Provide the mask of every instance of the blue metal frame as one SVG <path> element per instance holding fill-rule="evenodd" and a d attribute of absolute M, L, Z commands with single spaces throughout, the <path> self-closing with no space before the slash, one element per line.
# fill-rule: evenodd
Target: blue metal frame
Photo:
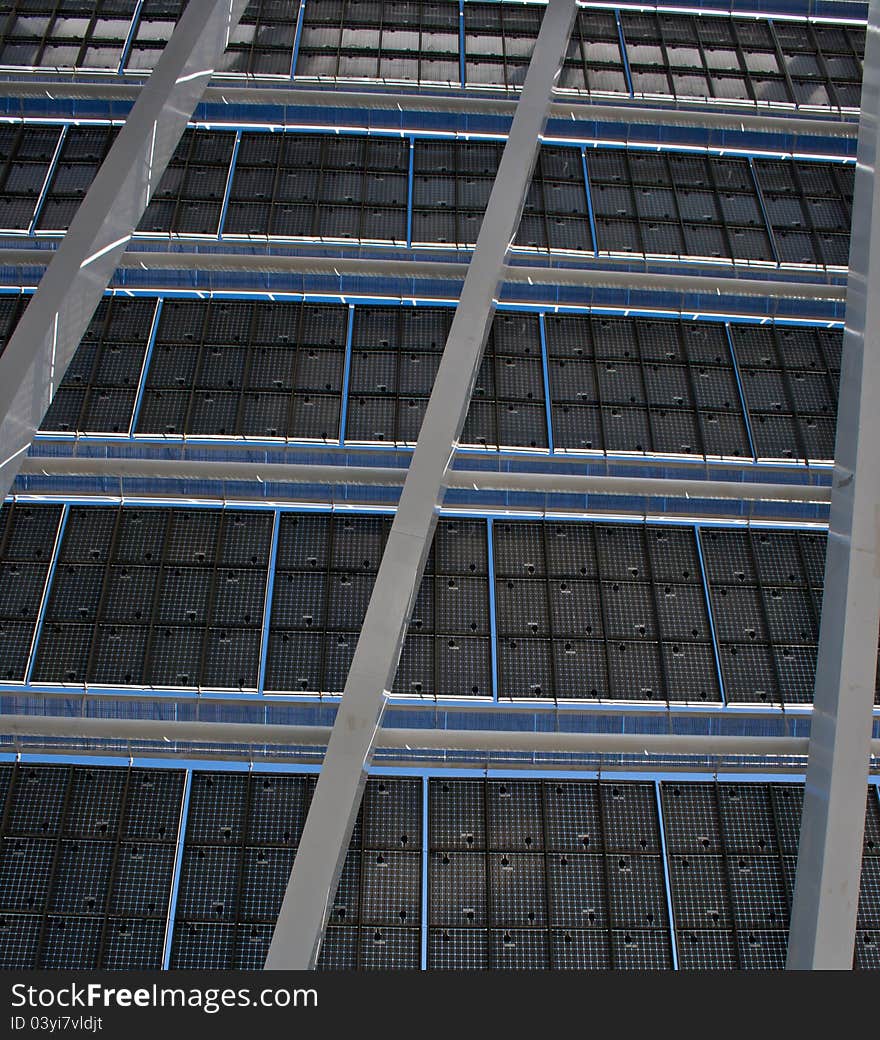
<path fill-rule="evenodd" d="M 772 254 L 777 267 L 780 265 L 780 259 L 775 237 L 775 231 L 769 219 L 764 198 L 762 189 L 754 167 L 754 159 L 750 156 L 748 159 L 749 170 L 756 196 L 758 200 L 762 218 L 766 226 L 767 232 Z"/>
<path fill-rule="evenodd" d="M 355 314 L 355 308 L 354 304 L 349 304 L 348 318 L 347 323 L 342 386 L 341 390 L 340 419 L 338 442 L 340 446 L 344 446 L 350 388 L 350 382 L 352 351 L 353 329 Z"/>
<path fill-rule="evenodd" d="M 634 98 L 634 91 L 627 47 L 622 26 L 619 9 L 615 9 L 614 13 L 616 24 L 619 44 L 625 78 L 630 97 Z"/>
<path fill-rule="evenodd" d="M 290 75 L 292 81 L 295 77 L 303 25 L 306 0 L 299 0 L 299 7 L 296 24 L 294 41 L 291 58 Z"/>
<path fill-rule="evenodd" d="M 53 583 L 69 511 L 69 505 L 63 505 L 61 514 L 55 538 L 50 565 L 47 572 L 31 646 L 25 672 L 25 685 L 31 682 L 34 665 Z"/>
<path fill-rule="evenodd" d="M 27 235 L 32 238 L 35 234 L 35 229 L 56 172 L 61 152 L 65 143 L 69 125 L 65 124 L 62 129 L 51 160 L 43 183 L 40 190 L 34 212 L 27 230 Z"/>
<path fill-rule="evenodd" d="M 428 794 L 428 777 L 424 775 L 421 777 L 422 795 L 422 820 L 421 837 L 422 841 L 421 860 L 421 922 L 420 967 L 422 971 L 427 969 L 429 911 L 428 902 L 429 898 L 428 883 L 429 858 L 428 853 L 429 837 L 428 814 L 429 801 Z"/>
<path fill-rule="evenodd" d="M 490 654 L 491 667 L 492 701 L 498 704 L 498 693 L 499 689 L 498 676 L 497 625 L 495 584 L 494 541 L 493 518 L 489 517 L 486 519 L 487 533 L 487 559 L 489 602 Z"/>
<path fill-rule="evenodd" d="M 460 86 L 463 90 L 466 86 L 466 46 L 465 21 L 464 0 L 459 0 L 459 68 Z"/>
<path fill-rule="evenodd" d="M 554 454 L 554 445 L 550 387 L 549 366 L 545 324 L 545 313 L 541 312 L 538 316 L 544 387 L 544 401 L 546 412 L 546 422 L 549 454 Z"/>
<path fill-rule="evenodd" d="M 185 843 L 192 779 L 193 767 L 186 769 L 184 784 L 184 788 L 173 875 L 172 889 L 168 909 L 162 969 L 169 970 L 170 962 L 183 855 Z"/>
<path fill-rule="evenodd" d="M 596 225 L 591 192 L 591 188 L 587 161 L 586 160 L 586 149 L 582 146 L 581 151 L 582 172 L 588 211 L 589 223 L 593 245 L 593 256 L 598 258 L 598 242 Z"/>
<path fill-rule="evenodd" d="M 660 781 L 655 779 L 654 784 L 657 812 L 660 836 L 666 898 L 669 923 L 669 930 L 673 968 L 677 971 L 679 966 L 674 911 L 671 890 L 664 819 L 660 786 Z"/>
<path fill-rule="evenodd" d="M 136 6 L 133 14 L 122 52 L 117 70 L 118 75 L 124 74 L 132 46 L 138 30 L 141 11 L 143 6 L 144 0 L 137 0 Z"/>
<path fill-rule="evenodd" d="M 701 545 L 701 525 L 695 525 L 694 531 L 703 589 L 710 629 L 710 633 L 722 706 L 726 706 L 727 702 L 714 619 L 714 615 L 707 573 Z"/>
<path fill-rule="evenodd" d="M 280 513 L 276 510 L 274 514 L 272 537 L 269 558 L 262 627 L 261 645 L 257 689 L 260 695 L 264 695 L 265 683 L 265 676 L 268 659 L 268 651 L 270 632 L 271 615 L 279 536 L 280 522 Z"/>
<path fill-rule="evenodd" d="M 725 321 L 724 325 L 732 366 L 734 372 L 747 434 L 753 461 L 757 464 L 758 458 L 752 432 L 751 421 L 743 386 L 739 364 L 734 345 L 729 321 Z"/>
<path fill-rule="evenodd" d="M 222 240 L 224 226 L 231 193 L 231 188 L 236 168 L 236 163 L 241 140 L 241 130 L 236 130 L 234 143 L 224 191 L 224 195 L 219 218 L 217 236 L 218 240 Z"/>
<path fill-rule="evenodd" d="M 408 187 L 407 202 L 406 231 L 407 247 L 412 248 L 412 228 L 413 206 L 414 164 L 414 138 L 410 136 L 409 141 L 408 164 Z"/>
<path fill-rule="evenodd" d="M 134 438 L 146 388 L 149 370 L 157 336 L 159 323 L 165 298 L 160 296 L 157 301 L 146 349 L 141 373 L 138 383 L 129 431 L 129 437 Z M 35 439 L 40 439 L 39 433 Z"/>

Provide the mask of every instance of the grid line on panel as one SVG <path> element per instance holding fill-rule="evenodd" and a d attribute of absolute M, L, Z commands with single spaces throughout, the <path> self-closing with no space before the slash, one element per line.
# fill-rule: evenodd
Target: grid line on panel
<path fill-rule="evenodd" d="M 108 941 L 109 921 L 109 913 L 112 903 L 119 865 L 119 853 L 122 843 L 124 820 L 126 814 L 131 770 L 126 771 L 123 789 L 120 801 L 119 817 L 112 857 L 110 868 L 110 881 L 107 891 L 103 911 L 104 922 L 102 927 L 97 959 L 99 964 L 103 963 Z"/>

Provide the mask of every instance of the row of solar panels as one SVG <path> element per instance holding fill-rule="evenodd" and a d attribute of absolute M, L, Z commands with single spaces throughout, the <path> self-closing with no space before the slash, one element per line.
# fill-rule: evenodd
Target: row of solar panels
<path fill-rule="evenodd" d="M 812 699 L 823 587 L 826 537 L 822 533 L 587 522 L 493 521 L 493 597 L 486 521 L 441 519 L 408 630 L 393 691 L 409 696 L 522 698 L 719 703 L 750 703 L 809 703 Z M 281 693 L 339 693 L 344 686 L 391 522 L 383 516 L 274 513 L 268 510 L 134 508 L 14 505 L 0 513 L 0 674 L 6 683 L 258 690 Z M 275 570 L 267 571 L 275 538 Z"/>
<path fill-rule="evenodd" d="M 865 32 L 861 26 L 735 18 L 714 14 L 692 15 L 582 7 L 578 14 L 560 81 L 561 89 L 601 96 L 671 97 L 739 104 L 775 104 L 856 109 L 859 105 Z M 377 80 L 477 86 L 521 86 L 543 13 L 542 5 L 465 3 L 462 33 L 458 0 L 367 2 L 363 0 L 306 0 L 294 69 L 298 5 L 277 0 L 252 0 L 217 69 L 220 75 L 346 80 Z M 0 10 L 0 67 L 144 72 L 152 69 L 182 10 L 182 0 L 101 0 L 97 3 L 67 0 L 7 0 Z"/>
<path fill-rule="evenodd" d="M 187 129 L 140 224 L 138 234 L 250 238 L 369 240 L 468 247 L 475 243 L 502 151 L 501 142 L 435 141 L 376 137 L 242 131 L 237 149 L 235 131 Z M 849 163 L 708 156 L 702 153 L 661 153 L 609 147 L 580 148 L 543 146 L 515 244 L 525 249 L 728 259 L 844 268 L 848 261 L 854 167 Z M 111 127 L 60 127 L 25 125 L 0 127 L 0 231 L 59 233 L 67 229 L 117 132 Z"/>
<path fill-rule="evenodd" d="M 270 302 L 164 301 L 157 316 L 156 300 L 112 298 L 103 300 L 56 392 L 41 428 L 44 433 L 179 438 L 218 438 L 363 443 L 415 444 L 450 327 L 453 309 L 354 306 Z M 841 330 L 801 326 L 724 324 L 714 323 L 530 314 L 506 311 L 495 316 L 461 439 L 465 445 L 596 452 L 825 461 L 833 458 L 842 338 Z M 0 296 L 0 342 L 7 342 L 28 298 Z M 350 357 L 347 346 L 349 318 L 352 322 Z"/>
<path fill-rule="evenodd" d="M 332 969 L 419 968 L 424 929 L 427 969 L 646 969 L 779 969 L 784 964 L 803 792 L 794 784 L 429 779 L 370 780 L 334 900 L 319 966 Z M 159 968 L 166 957 L 171 968 L 259 968 L 263 964 L 314 788 L 313 776 L 193 772 L 186 800 L 183 771 L 20 765 L 0 769 L 4 811 L 0 843 L 0 968 Z M 868 790 L 855 968 L 880 968 L 880 802 L 874 786 Z M 168 922 L 175 878 L 178 884 L 170 943 Z"/>

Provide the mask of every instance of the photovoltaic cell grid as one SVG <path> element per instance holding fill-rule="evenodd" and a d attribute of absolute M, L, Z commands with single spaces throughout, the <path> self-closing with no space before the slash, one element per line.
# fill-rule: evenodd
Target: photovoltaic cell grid
<path fill-rule="evenodd" d="M 220 59 L 217 71 L 222 75 L 253 76 L 290 79 L 298 6 L 286 0 L 251 0 L 238 25 L 231 35 L 229 45 Z"/>
<path fill-rule="evenodd" d="M 322 0 L 306 3 L 296 71 L 297 78 L 401 81 L 458 85 L 460 81 L 459 56 L 459 4 L 456 0 L 361 2 L 349 0 Z"/>
<path fill-rule="evenodd" d="M 56 127 L 16 126 L 7 125 L 0 128 L 0 230 L 25 233 L 31 227 L 38 201 L 44 185 L 60 138 L 61 130 Z"/>
<path fill-rule="evenodd" d="M 701 16 L 622 11 L 619 15 L 634 93 L 638 97 L 674 97 L 680 100 L 756 105 L 780 104 L 811 108 L 858 108 L 865 32 L 860 26 L 731 18 L 706 12 Z M 307 79 L 377 80 L 459 85 L 459 8 L 455 0 L 362 2 L 358 0 L 308 0 L 305 9 L 296 74 Z M 133 38 L 125 71 L 146 72 L 153 67 L 183 8 L 179 0 L 146 0 L 132 29 L 136 0 L 103 0 L 98 4 L 65 0 L 6 1 L 0 9 L 0 65 L 10 68 L 96 69 L 115 72 L 122 62 L 126 39 Z M 521 86 L 540 25 L 542 6 L 468 3 L 464 8 L 466 82 L 472 86 Z M 286 78 L 290 75 L 297 6 L 275 0 L 254 0 L 247 8 L 220 65 L 221 75 Z M 600 95 L 629 94 L 614 11 L 580 9 L 559 84 L 562 90 Z"/>
<path fill-rule="evenodd" d="M 756 159 L 754 168 L 769 223 L 772 229 L 776 252 L 781 263 L 847 267 L 849 254 L 849 230 L 851 225 L 854 182 L 854 167 L 803 162 L 776 163 Z"/>
<path fill-rule="evenodd" d="M 220 230 L 223 203 L 234 149 L 235 134 L 228 131 L 206 133 L 188 129 L 184 133 L 165 171 L 140 222 L 138 230 L 147 233 L 195 235 L 215 237 Z"/>
<path fill-rule="evenodd" d="M 32 675 L 36 682 L 147 687 L 256 689 L 273 515 L 248 511 L 140 509 L 80 506 L 70 508 Z"/>
<path fill-rule="evenodd" d="M 69 126 L 63 141 L 53 176 L 45 195 L 36 227 L 40 230 L 54 230 L 67 228 L 111 147 L 118 130 L 110 127 L 79 128 Z"/>
<path fill-rule="evenodd" d="M 839 25 L 816 25 L 769 20 L 621 11 L 620 15 L 635 96 L 647 97 L 670 96 L 686 100 L 714 99 L 721 103 L 794 104 L 800 107 L 858 108 L 865 34 L 863 28 Z"/>
<path fill-rule="evenodd" d="M 475 244 L 502 152 L 501 142 L 417 141 L 414 150 L 413 213 L 413 242 L 464 246 Z M 589 251 L 593 249 L 581 155 L 578 149 L 542 146 L 514 244 L 539 249 Z"/>
<path fill-rule="evenodd" d="M 244 437 L 332 442 L 338 440 L 348 312 L 346 306 L 288 303 L 165 301 L 148 370 L 135 434 L 168 436 Z M 554 446 L 558 450 L 750 457 L 749 438 L 726 332 L 720 324 L 548 314 L 545 319 Z M 835 328 L 730 325 L 757 457 L 825 461 L 832 456 L 843 333 Z M 415 443 L 452 320 L 452 309 L 356 306 L 354 310 L 353 341 L 345 439 L 350 442 Z M 51 432 L 125 434 L 129 430 L 154 315 L 153 301 L 115 298 L 103 301 L 58 390 L 41 429 Z M 548 442 L 540 330 L 537 316 L 505 310 L 494 319 L 462 436 L 463 445 L 545 449 Z M 23 303 L 12 297 L 0 302 L 0 335 L 8 339 Z"/>
<path fill-rule="evenodd" d="M 599 248 L 602 253 L 629 253 L 669 256 L 689 256 L 774 261 L 773 252 L 748 160 L 627 150 L 590 149 L 587 158 Z"/>
<path fill-rule="evenodd" d="M 193 773 L 170 967 L 207 969 L 262 968 L 314 789 L 315 777 L 300 775 Z M 336 895 L 319 966 L 329 968 L 416 968 L 420 965 L 422 786 L 418 779 L 370 779 Z"/>
<path fill-rule="evenodd" d="M 684 970 L 780 969 L 784 967 L 804 788 L 791 784 L 684 783 L 664 781 L 661 790 L 671 894 L 680 968 Z M 868 791 L 861 892 L 854 960 L 855 968 L 878 968 L 880 906 L 876 894 L 880 871 L 880 808 L 874 787 Z"/>
<path fill-rule="evenodd" d="M 739 19 L 705 13 L 700 16 L 628 11 L 618 12 L 635 97 L 668 97 L 698 101 L 710 99 L 732 104 L 792 104 L 802 107 L 858 108 L 865 32 L 859 27 Z M 465 8 L 467 83 L 474 84 L 521 86 L 540 23 L 540 7 L 503 8 L 493 4 L 468 4 Z M 625 94 L 629 92 L 621 57 L 620 42 L 613 12 L 581 9 L 569 48 L 559 87 L 578 92 Z"/>
<path fill-rule="evenodd" d="M 325 516 L 290 514 L 281 516 L 265 687 L 267 691 L 341 693 L 347 676 L 391 522 L 389 518 L 348 515 Z M 441 519 L 409 625 L 393 692 L 413 696 L 491 696 L 486 527 L 481 521 Z"/>
<path fill-rule="evenodd" d="M 757 456 L 763 458 L 829 461 L 833 460 L 842 349 L 842 334 L 836 330 L 801 328 L 743 326 L 731 324 L 730 331 L 740 369 L 743 390 Z"/>
<path fill-rule="evenodd" d="M 691 531 L 671 527 L 574 523 L 545 523 L 497 520 L 494 526 L 496 624 L 498 636 L 499 697 L 505 698 L 688 701 L 719 701 L 720 696 L 696 545 Z"/>
<path fill-rule="evenodd" d="M 124 47 L 137 6 L 137 0 L 17 0 L 6 0 L 0 7 L 0 67 L 36 67 L 58 69 L 95 69 L 116 71 L 121 63 Z"/>
<path fill-rule="evenodd" d="M 349 400 L 345 438 L 348 442 L 389 441 L 412 444 L 416 442 L 453 316 L 452 309 L 360 308 L 355 309 Z M 539 324 L 535 316 L 505 312 L 494 318 L 460 442 L 487 447 L 511 446 L 542 448 L 547 446 L 547 427 Z"/>
<path fill-rule="evenodd" d="M 428 968 L 670 968 L 672 963 L 655 784 L 626 781 L 474 780 L 439 778 L 428 781 Z M 161 963 L 185 774 L 178 771 L 17 764 L 0 767 L 0 966 L 6 968 L 158 968 Z M 661 793 L 674 925 L 681 969 L 780 968 L 784 963 L 803 789 L 795 784 L 663 782 Z M 192 777 L 170 967 L 258 969 L 262 967 L 314 787 L 313 775 L 215 773 L 196 771 Z M 420 959 L 422 784 L 418 778 L 370 779 L 322 947 L 321 968 L 418 968 Z M 876 968 L 880 912 L 880 807 L 874 787 L 868 790 L 855 968 Z"/>
<path fill-rule="evenodd" d="M 82 340 L 62 379 L 41 426 L 42 431 L 72 433 L 83 431 L 108 434 L 128 434 L 131 428 L 133 413 L 157 301 L 142 299 L 104 298 L 99 304 Z"/>
<path fill-rule="evenodd" d="M 259 236 L 381 240 L 405 244 L 408 183 L 408 145 L 406 140 L 357 136 L 249 133 L 243 132 L 231 184 L 229 208 L 223 228 L 224 234 L 244 237 Z"/>
<path fill-rule="evenodd" d="M 153 969 L 161 968 L 183 789 L 183 771 L 30 765 L 4 766 L 4 803 L 0 847 L 0 964 L 6 969 L 114 968 Z"/>
<path fill-rule="evenodd" d="M 45 590 L 62 507 L 16 504 L 0 513 L 0 674 L 7 681 L 83 685 L 257 690 L 273 512 L 71 506 L 50 587 Z M 720 702 L 716 663 L 694 529 L 682 526 L 495 520 L 494 565 L 498 692 L 502 699 L 640 700 L 662 702 Z M 823 584 L 825 537 L 821 532 L 708 529 L 699 532 L 727 702 L 780 705 L 812 702 Z M 344 686 L 390 525 L 389 517 L 281 513 L 265 687 L 272 692 L 340 693 Z M 481 520 L 442 518 L 413 610 L 393 692 L 414 697 L 491 697 L 492 690 L 486 525 Z M 43 600 L 46 617 L 29 660 Z"/>
<path fill-rule="evenodd" d="M 593 241 L 580 148 L 543 146 L 514 244 L 528 249 L 660 256 L 714 258 L 838 267 L 846 265 L 854 167 L 841 162 L 814 163 L 786 160 L 759 160 L 753 172 L 749 159 L 597 147 L 588 149 L 587 163 L 598 242 Z M 139 225 L 138 235 L 330 239 L 336 241 L 376 240 L 406 245 L 409 148 L 407 140 L 357 134 L 343 136 L 243 131 L 234 167 L 234 131 L 187 129 Z M 416 243 L 470 248 L 475 243 L 502 151 L 501 141 L 416 141 L 413 148 L 412 237 Z M 93 178 L 102 149 L 110 147 L 111 128 L 73 129 L 38 222 L 41 231 L 63 232 Z M 12 231 L 29 228 L 60 130 L 28 127 L 20 131 L 37 157 L 22 164 L 10 161 L 0 197 L 0 209 Z M 23 148 L 8 129 L 6 151 Z M 220 228 L 228 188 L 229 207 Z"/>
<path fill-rule="evenodd" d="M 161 314 L 136 433 L 169 436 L 192 435 L 218 437 L 239 436 L 337 442 L 348 311 L 344 306 L 315 306 L 281 302 L 270 303 L 166 301 Z"/>
<path fill-rule="evenodd" d="M 719 324 L 547 315 L 545 320 L 554 440 L 556 449 L 578 451 L 648 452 L 728 457 L 752 456 L 734 368 L 724 327 Z"/>
<path fill-rule="evenodd" d="M 752 703 L 811 703 L 815 680 L 815 669 L 824 577 L 826 536 L 821 532 L 741 531 L 702 529 L 699 534 L 706 568 L 726 697 L 729 702 Z"/>
<path fill-rule="evenodd" d="M 428 969 L 522 969 L 653 968 L 672 967 L 658 821 L 653 784 L 537 781 L 433 779 L 429 781 Z"/>
<path fill-rule="evenodd" d="M 0 677 L 6 681 L 23 682 L 27 673 L 38 619 L 62 511 L 60 506 L 34 506 L 6 503 L 0 509 Z"/>
<path fill-rule="evenodd" d="M 273 512 L 74 506 L 70 510 L 50 588 L 44 593 L 61 507 L 17 504 L 1 514 L 0 674 L 12 684 L 25 680 L 43 598 L 46 614 L 33 654 L 32 680 L 37 683 L 256 690 Z M 720 702 L 716 663 L 694 529 L 682 526 L 495 520 L 494 565 L 498 692 L 502 699 L 640 700 L 662 702 Z M 821 532 L 712 529 L 699 531 L 726 697 L 729 703 L 811 703 L 824 573 L 825 537 Z M 344 686 L 390 525 L 389 517 L 281 513 L 265 687 L 272 692 L 340 693 Z M 404 644 L 393 692 L 414 697 L 492 696 L 486 526 L 481 520 L 443 518 L 440 522 Z"/>

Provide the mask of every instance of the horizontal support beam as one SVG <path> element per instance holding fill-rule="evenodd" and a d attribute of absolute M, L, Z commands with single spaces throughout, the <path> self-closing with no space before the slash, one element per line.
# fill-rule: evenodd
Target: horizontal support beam
<path fill-rule="evenodd" d="M 737 132 L 780 134 L 849 139 L 856 139 L 859 125 L 854 114 L 794 114 L 790 106 L 716 105 L 659 100 L 653 104 L 640 99 L 621 98 L 612 105 L 570 98 L 556 90 L 550 110 L 550 120 L 691 128 Z M 236 79 L 224 84 L 217 76 L 202 98 L 205 102 L 240 106 L 267 105 L 301 108 L 440 113 L 512 118 L 517 104 L 516 98 L 493 95 L 485 89 L 407 91 L 398 86 L 389 91 L 377 82 L 375 89 L 359 90 L 333 87 L 289 87 L 274 83 L 243 85 Z M 54 96 L 78 100 L 135 101 L 141 85 L 128 81 L 90 82 L 77 75 L 54 74 L 48 81 L 44 71 L 0 81 L 0 97 L 45 99 L 48 89 Z"/>
<path fill-rule="evenodd" d="M 480 730 L 378 729 L 375 746 L 384 749 L 494 752 L 623 754 L 715 756 L 779 756 L 806 757 L 809 738 L 713 735 L 592 733 Z M 4 734 L 26 737 L 63 737 L 105 740 L 189 742 L 278 746 L 326 747 L 331 728 L 280 725 L 112 719 L 52 716 L 4 715 L 0 717 Z M 880 739 L 871 742 L 871 755 L 880 756 Z"/>
<path fill-rule="evenodd" d="M 403 486 L 408 470 L 397 468 L 276 463 L 105 457 L 63 457 L 27 456 L 20 469 L 20 474 L 47 476 L 89 476 L 105 478 L 180 479 L 267 483 L 332 484 L 362 486 Z M 449 488 L 478 491 L 523 492 L 554 494 L 606 494 L 631 496 L 817 503 L 830 502 L 831 488 L 825 486 L 688 479 L 566 474 L 547 472 L 506 472 L 453 470 L 448 475 Z"/>
<path fill-rule="evenodd" d="M 754 268 L 754 277 L 717 276 L 646 271 L 616 270 L 602 266 L 610 263 L 631 264 L 639 258 L 600 257 L 597 261 L 585 254 L 577 261 L 587 266 L 578 267 L 507 265 L 504 278 L 505 284 L 520 284 L 650 291 L 687 295 L 705 294 L 717 297 L 731 296 L 844 303 L 846 298 L 846 286 L 815 281 L 784 281 L 765 278 L 774 269 Z M 257 273 L 346 277 L 388 277 L 414 281 L 463 281 L 468 265 L 460 261 L 437 261 L 349 256 L 306 256 L 260 252 L 236 252 L 226 241 L 223 252 L 125 251 L 119 262 L 119 269 Z M 0 248 L 0 266 L 30 268 L 48 266 L 54 251 L 48 248 Z M 722 272 L 733 270 L 728 264 L 716 268 Z M 700 264 L 699 270 L 716 267 Z"/>

